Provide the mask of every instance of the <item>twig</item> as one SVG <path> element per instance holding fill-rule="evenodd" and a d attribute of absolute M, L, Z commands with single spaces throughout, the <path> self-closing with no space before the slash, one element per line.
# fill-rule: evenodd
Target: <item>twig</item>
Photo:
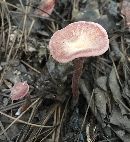
<path fill-rule="evenodd" d="M 86 111 L 83 121 L 81 127 L 81 131 L 82 131 L 85 123 L 88 112 L 90 106 L 93 98 L 94 92 L 94 90 L 93 90 L 89 103 L 87 108 Z"/>
<path fill-rule="evenodd" d="M 42 73 L 27 63 L 25 61 L 21 60 L 22 63 L 30 68 L 34 71 L 40 74 Z"/>
<path fill-rule="evenodd" d="M 24 113 L 25 115 L 25 111 L 26 112 L 34 105 L 38 102 L 40 98 L 39 98 L 31 104 L 22 114 L 21 112 L 21 115 L 14 119 L 14 121 L 1 133 L 0 134 L 1 135 L 7 131 L 18 119 L 19 121 L 19 117 L 20 119 L 23 115 Z M 5 114 L 1 112 L 0 112 L 1 114 Z M 28 124 L 28 123 L 27 122 L 27 124 Z"/>
<path fill-rule="evenodd" d="M 0 114 L 5 116 L 13 120 L 15 120 L 18 122 L 29 125 L 35 127 L 49 128 L 53 128 L 55 126 L 47 126 L 35 124 L 24 121 L 19 119 L 17 121 L 16 118 L 6 114 L 7 113 L 4 113 L 0 111 Z"/>

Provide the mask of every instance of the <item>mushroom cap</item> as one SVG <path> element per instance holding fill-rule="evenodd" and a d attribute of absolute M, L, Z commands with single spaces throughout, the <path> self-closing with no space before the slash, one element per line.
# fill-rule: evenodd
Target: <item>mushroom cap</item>
<path fill-rule="evenodd" d="M 92 22 L 80 21 L 79 22 L 75 22 L 70 24 L 64 28 L 55 32 L 51 38 L 49 43 L 49 47 L 50 53 L 54 59 L 61 63 L 66 63 L 75 59 L 75 58 L 84 57 L 97 56 L 101 55 L 107 51 L 109 47 L 109 41 L 108 36 L 106 31 L 102 26 L 97 23 Z"/>
<path fill-rule="evenodd" d="M 45 17 L 49 17 L 49 16 L 52 12 L 54 9 L 54 5 L 55 7 L 56 0 L 41 0 L 40 4 L 38 8 L 35 12 L 35 14 Z"/>
<path fill-rule="evenodd" d="M 11 100 L 17 100 L 21 99 L 25 96 L 26 96 L 29 90 L 29 86 L 26 81 L 24 82 L 19 82 L 14 85 L 10 90 L 11 90 L 11 92 L 10 96 Z"/>

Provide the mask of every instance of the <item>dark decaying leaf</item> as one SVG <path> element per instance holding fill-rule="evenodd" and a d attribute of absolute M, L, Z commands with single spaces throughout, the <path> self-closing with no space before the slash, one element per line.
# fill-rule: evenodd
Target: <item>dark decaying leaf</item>
<path fill-rule="evenodd" d="M 100 114 L 103 120 L 107 115 L 107 111 L 108 97 L 109 97 L 107 93 L 106 94 L 107 87 L 106 86 L 107 78 L 105 77 L 101 77 L 97 79 L 98 84 L 101 88 L 105 90 L 106 91 L 104 91 L 99 88 L 95 88 L 95 104 L 97 108 L 97 109 Z"/>
<path fill-rule="evenodd" d="M 122 94 L 124 98 L 125 98 L 129 105 L 130 103 L 130 87 L 128 83 L 126 82 L 124 87 L 123 90 L 123 94 Z"/>
<path fill-rule="evenodd" d="M 116 126 L 118 126 L 119 130 L 122 129 L 127 131 L 130 132 L 130 121 L 127 117 L 127 116 L 121 114 L 120 110 L 118 106 L 114 105 L 112 109 L 112 110 L 110 118 L 110 124 L 112 124 Z"/>
<path fill-rule="evenodd" d="M 107 91 L 107 85 L 106 87 L 107 81 L 107 77 L 106 76 L 102 76 L 97 79 L 97 84 L 102 90 Z"/>
<path fill-rule="evenodd" d="M 126 110 L 122 105 L 120 102 L 123 102 L 121 91 L 118 83 L 116 75 L 115 68 L 113 67 L 110 74 L 109 79 L 109 86 L 112 93 L 112 95 L 114 99 L 119 106 L 122 114 L 127 114 Z"/>
<path fill-rule="evenodd" d="M 109 32 L 115 29 L 116 27 L 116 23 L 113 17 L 109 16 L 105 14 L 106 15 L 101 15 L 100 18 L 99 18 L 94 21 L 100 24 Z"/>
<path fill-rule="evenodd" d="M 113 127 L 112 129 L 120 139 L 124 142 L 129 142 L 130 140 L 130 134 L 123 130 L 119 130 L 118 131 L 117 126 Z M 117 142 L 116 140 L 115 142 Z"/>
<path fill-rule="evenodd" d="M 91 109 L 96 118 L 100 123 L 100 124 L 104 125 L 103 120 L 105 115 L 106 109 L 106 103 L 107 101 L 105 97 L 103 96 L 103 99 L 98 98 L 98 94 L 96 94 L 95 93 L 95 97 L 97 95 L 97 100 L 95 99 L 96 100 L 95 102 L 93 98 L 90 105 L 90 107 Z M 87 83 L 82 79 L 80 81 L 80 88 L 82 93 L 86 100 L 86 101 L 88 105 L 91 99 L 91 97 L 92 93 L 91 95 L 88 89 Z M 102 106 L 101 104 L 100 105 L 96 103 L 102 103 L 101 101 L 104 101 Z M 103 95 L 104 95 L 105 94 L 100 94 Z M 103 107 L 105 108 L 100 108 Z M 98 107 L 95 107 L 96 106 Z"/>
<path fill-rule="evenodd" d="M 118 61 L 122 56 L 122 54 L 120 50 L 120 44 L 115 40 L 117 39 L 112 39 L 114 40 L 111 40 L 110 46 L 112 50 L 110 54 L 114 61 Z"/>
<path fill-rule="evenodd" d="M 71 72 L 72 68 L 71 63 L 67 64 L 59 64 L 58 62 L 54 61 L 54 58 L 53 60 L 51 56 L 50 59 L 47 63 L 47 65 L 46 63 L 49 72 L 52 78 L 52 79 L 57 80 L 59 80 L 61 82 L 65 82 L 67 78 L 67 74 L 68 76 Z"/>
<path fill-rule="evenodd" d="M 112 113 L 110 119 L 110 124 L 111 128 L 117 135 L 117 136 L 125 142 L 129 142 L 130 138 L 130 120 L 126 117 L 128 116 L 123 116 L 121 113 L 119 108 L 115 105 L 113 107 Z"/>
<path fill-rule="evenodd" d="M 78 14 L 73 17 L 76 21 L 84 21 L 82 20 L 87 21 L 94 21 L 100 17 L 99 8 L 98 10 L 98 5 L 97 1 L 91 1 L 86 5 L 86 9 L 85 7 L 84 11 L 80 11 L 77 13 Z"/>
<path fill-rule="evenodd" d="M 86 100 L 87 103 L 91 102 L 90 101 L 91 95 L 89 91 L 88 86 L 85 84 L 87 84 L 85 80 L 81 79 L 79 84 L 80 86 L 81 92 L 82 90 L 83 95 Z M 90 106 L 93 112 L 95 112 L 95 115 L 97 113 L 94 107 L 94 101 L 92 101 Z"/>
<path fill-rule="evenodd" d="M 109 79 L 109 85 L 113 96 L 114 100 L 118 102 L 118 100 L 121 100 L 121 94 L 119 85 L 117 79 L 114 67 L 113 67 L 110 74 Z"/>
<path fill-rule="evenodd" d="M 116 18 L 117 18 L 117 17 L 119 13 L 118 6 L 117 2 L 111 0 L 111 2 L 110 0 L 107 4 L 106 2 L 106 8 L 109 14 L 110 15 Z"/>
<path fill-rule="evenodd" d="M 97 109 L 99 112 L 102 118 L 105 118 L 107 114 L 106 109 L 107 111 L 106 107 L 107 109 L 107 99 L 105 95 L 105 92 L 97 88 L 95 90 L 95 101 Z"/>
<path fill-rule="evenodd" d="M 117 17 L 117 7 L 116 3 L 112 1 L 112 2 L 109 3 L 105 1 L 105 3 L 107 3 L 106 7 L 110 7 L 110 8 L 111 9 L 109 13 L 109 8 L 107 8 L 108 10 L 108 12 L 106 13 L 101 14 L 99 8 L 98 2 L 96 1 L 89 1 L 86 6 L 84 10 L 80 11 L 78 11 L 76 15 L 73 17 L 75 21 L 91 21 L 96 22 L 100 24 L 109 32 L 113 30 L 114 28 L 115 30 L 116 22 L 114 16 Z M 116 8 L 115 6 L 116 4 Z"/>

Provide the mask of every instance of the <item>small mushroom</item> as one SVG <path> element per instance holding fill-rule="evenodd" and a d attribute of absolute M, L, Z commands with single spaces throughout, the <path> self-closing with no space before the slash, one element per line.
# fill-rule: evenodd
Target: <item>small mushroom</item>
<path fill-rule="evenodd" d="M 11 92 L 10 96 L 11 100 L 17 100 L 21 99 L 28 94 L 29 88 L 29 86 L 26 81 L 24 82 L 19 82 L 15 84 L 14 85 L 10 90 L 11 90 Z"/>
<path fill-rule="evenodd" d="M 48 17 L 49 17 L 49 16 L 52 12 L 54 9 L 54 5 L 55 7 L 56 0 L 41 0 L 40 4 L 38 8 L 35 12 L 35 14 L 40 15 L 38 16 Z"/>
<path fill-rule="evenodd" d="M 79 21 L 80 22 L 75 22 L 70 24 L 64 28 L 55 32 L 51 38 L 49 43 L 49 47 L 50 53 L 54 59 L 60 63 L 65 63 L 69 62 L 73 60 L 74 65 L 75 69 L 73 74 L 72 83 L 72 90 L 73 96 L 78 96 L 78 84 L 82 71 L 84 59 L 83 57 L 97 56 L 101 55 L 107 51 L 109 47 L 109 41 L 108 36 L 106 31 L 102 26 L 98 24 L 93 22 Z"/>

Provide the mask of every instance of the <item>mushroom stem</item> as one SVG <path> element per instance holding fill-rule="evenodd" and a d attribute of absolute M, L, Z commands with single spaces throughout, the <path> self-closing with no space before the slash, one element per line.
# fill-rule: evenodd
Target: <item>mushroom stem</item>
<path fill-rule="evenodd" d="M 72 80 L 72 91 L 73 97 L 77 97 L 78 99 L 79 93 L 79 82 L 82 72 L 84 60 L 84 58 L 78 58 L 74 60 L 73 59 L 74 69 Z"/>

